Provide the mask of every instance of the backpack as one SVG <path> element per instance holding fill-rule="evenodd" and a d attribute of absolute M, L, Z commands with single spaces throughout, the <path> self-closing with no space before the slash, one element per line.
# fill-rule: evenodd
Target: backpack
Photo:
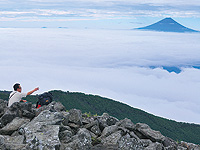
<path fill-rule="evenodd" d="M 53 101 L 53 97 L 52 93 L 48 92 L 46 92 L 38 96 L 38 100 L 36 104 L 36 108 L 40 108 L 42 106 L 47 105 Z"/>

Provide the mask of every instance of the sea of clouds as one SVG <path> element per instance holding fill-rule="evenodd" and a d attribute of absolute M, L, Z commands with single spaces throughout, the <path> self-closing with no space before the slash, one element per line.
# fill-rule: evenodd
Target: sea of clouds
<path fill-rule="evenodd" d="M 130 30 L 101 30 L 83 29 L 33 28 L 20 29 L 20 28 L 5 29 L 0 29 L 0 77 L 1 81 L 0 90 L 12 90 L 13 83 L 20 82 L 23 88 L 23 92 L 28 92 L 39 85 L 40 89 L 37 94 L 54 89 L 60 89 L 66 91 L 77 91 L 86 93 L 95 94 L 114 99 L 134 107 L 139 108 L 156 115 L 175 120 L 180 121 L 196 123 L 200 124 L 200 70 L 189 67 L 193 65 L 199 65 L 200 53 L 200 33 L 171 33 L 153 32 Z M 181 66 L 182 72 L 178 74 L 169 72 L 162 69 L 162 66 Z M 154 70 L 150 66 L 158 66 Z"/>

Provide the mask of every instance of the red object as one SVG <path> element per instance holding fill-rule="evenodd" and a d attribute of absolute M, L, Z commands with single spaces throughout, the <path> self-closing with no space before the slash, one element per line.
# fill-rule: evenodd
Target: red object
<path fill-rule="evenodd" d="M 38 105 L 37 109 L 41 107 L 41 105 Z"/>

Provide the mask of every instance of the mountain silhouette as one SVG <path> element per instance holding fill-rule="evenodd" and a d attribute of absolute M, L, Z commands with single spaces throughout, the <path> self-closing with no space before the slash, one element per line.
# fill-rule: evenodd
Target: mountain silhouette
<path fill-rule="evenodd" d="M 170 18 L 166 18 L 162 20 L 151 25 L 144 27 L 138 28 L 136 29 L 147 30 L 157 31 L 166 32 L 199 32 L 199 31 L 188 28 L 175 21 L 174 19 Z"/>

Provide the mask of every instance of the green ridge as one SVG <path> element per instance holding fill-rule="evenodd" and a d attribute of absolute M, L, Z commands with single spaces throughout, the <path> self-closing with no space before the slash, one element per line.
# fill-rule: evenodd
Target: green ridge
<path fill-rule="evenodd" d="M 130 119 L 135 123 L 145 123 L 149 125 L 152 129 L 159 131 L 164 135 L 169 137 L 175 140 L 176 141 L 184 141 L 193 143 L 198 144 L 200 144 L 200 125 L 180 122 L 178 122 L 171 120 L 155 116 L 139 109 L 134 108 L 122 103 L 106 98 L 101 97 L 96 95 L 90 95 L 82 93 L 72 92 L 66 92 L 60 91 L 54 90 L 56 91 L 51 91 L 54 97 L 54 101 L 59 101 L 65 106 L 67 110 L 74 108 L 79 109 L 83 112 L 89 112 L 93 114 L 97 114 L 100 115 L 104 113 L 105 112 L 112 116 L 113 116 L 119 119 L 129 118 Z M 0 98 L 3 99 L 7 100 L 8 98 L 9 92 L 4 91 L 0 91 Z M 25 99 L 33 103 L 36 103 L 38 97 L 34 96 L 29 96 Z"/>

